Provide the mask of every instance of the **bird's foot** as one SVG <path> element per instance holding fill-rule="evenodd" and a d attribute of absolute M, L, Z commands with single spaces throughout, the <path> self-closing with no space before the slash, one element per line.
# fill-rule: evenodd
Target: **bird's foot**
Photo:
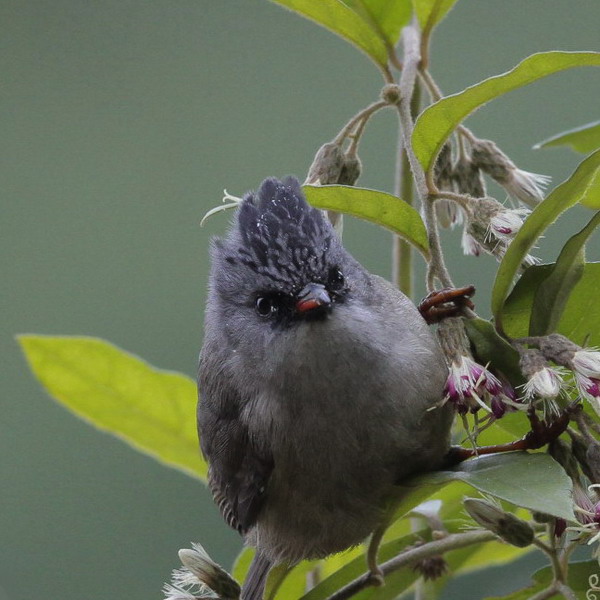
<path fill-rule="evenodd" d="M 512 451 L 525 451 L 538 449 L 558 438 L 567 428 L 573 408 L 569 406 L 560 413 L 554 420 L 540 420 L 533 406 L 529 409 L 528 413 L 531 429 L 523 438 L 504 444 L 471 448 L 465 448 L 453 445 L 446 456 L 446 465 L 451 466 L 473 457 Z"/>
<path fill-rule="evenodd" d="M 419 303 L 418 308 L 421 314 L 428 324 L 438 323 L 445 318 L 460 315 L 465 308 L 473 309 L 474 305 L 469 298 L 475 294 L 475 288 L 472 284 L 461 288 L 446 288 L 439 290 L 432 291 Z"/>
<path fill-rule="evenodd" d="M 368 576 L 368 582 L 370 586 L 376 587 L 380 587 L 384 585 L 385 581 L 383 571 L 377 566 L 375 571 L 369 569 Z"/>

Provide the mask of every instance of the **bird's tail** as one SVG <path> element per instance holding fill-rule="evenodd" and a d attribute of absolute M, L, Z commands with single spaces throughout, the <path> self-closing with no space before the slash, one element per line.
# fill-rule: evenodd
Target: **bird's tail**
<path fill-rule="evenodd" d="M 268 574 L 272 566 L 272 562 L 257 552 L 250 566 L 249 570 L 242 587 L 241 600 L 262 600 Z"/>

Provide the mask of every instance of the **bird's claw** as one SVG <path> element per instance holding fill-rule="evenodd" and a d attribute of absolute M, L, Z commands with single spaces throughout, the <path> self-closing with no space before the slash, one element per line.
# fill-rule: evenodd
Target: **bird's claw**
<path fill-rule="evenodd" d="M 384 585 L 385 581 L 383 571 L 378 567 L 376 567 L 376 570 L 369 570 L 368 577 L 369 585 L 376 587 L 380 587 Z"/>
<path fill-rule="evenodd" d="M 461 288 L 446 288 L 439 290 L 432 291 L 419 303 L 418 308 L 421 314 L 428 324 L 438 323 L 445 318 L 460 315 L 465 308 L 473 309 L 474 305 L 470 299 L 475 293 L 475 288 L 472 284 Z"/>

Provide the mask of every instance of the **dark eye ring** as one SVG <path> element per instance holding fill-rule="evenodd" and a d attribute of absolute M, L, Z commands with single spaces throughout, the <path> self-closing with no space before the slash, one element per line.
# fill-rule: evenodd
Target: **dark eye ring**
<path fill-rule="evenodd" d="M 267 317 L 272 315 L 278 310 L 272 298 L 261 296 L 256 299 L 255 307 L 258 314 L 263 317 Z"/>
<path fill-rule="evenodd" d="M 328 286 L 331 291 L 338 291 L 344 286 L 345 280 L 344 276 L 342 272 L 339 268 L 335 267 L 330 270 L 328 280 Z"/>

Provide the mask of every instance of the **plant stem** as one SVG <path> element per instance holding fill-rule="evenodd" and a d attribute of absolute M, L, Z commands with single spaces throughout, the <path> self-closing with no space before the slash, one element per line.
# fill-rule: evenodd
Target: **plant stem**
<path fill-rule="evenodd" d="M 392 264 L 392 282 L 407 296 L 411 299 L 413 292 L 413 279 L 412 246 L 399 236 L 393 235 Z M 410 166 L 403 139 L 402 125 L 399 120 L 398 139 L 398 147 L 396 163 L 396 170 L 394 188 L 394 194 L 408 204 L 413 206 L 413 181 Z M 411 114 L 413 119 L 418 113 L 420 108 L 420 86 L 415 85 L 411 101 Z"/>
<path fill-rule="evenodd" d="M 445 265 L 433 202 L 430 198 L 430 194 L 437 194 L 438 190 L 433 183 L 431 171 L 427 177 L 411 146 L 411 139 L 413 128 L 413 122 L 409 102 L 414 88 L 418 67 L 420 63 L 419 46 L 419 35 L 417 27 L 412 25 L 404 28 L 402 36 L 404 47 L 404 66 L 399 83 L 400 93 L 400 101 L 398 107 L 402 128 L 404 145 L 415 183 L 416 189 L 422 203 L 431 254 L 428 267 L 427 279 L 428 291 L 435 289 L 435 278 L 439 280 L 443 287 L 455 287 Z"/>
<path fill-rule="evenodd" d="M 384 576 L 423 559 L 442 554 L 449 551 L 466 547 L 475 544 L 491 541 L 498 538 L 492 532 L 485 530 L 479 530 L 462 533 L 451 534 L 439 540 L 435 540 L 414 548 L 409 549 L 380 565 L 381 570 Z M 351 582 L 330 596 L 326 600 L 346 600 L 370 585 L 370 576 L 368 573 Z"/>

